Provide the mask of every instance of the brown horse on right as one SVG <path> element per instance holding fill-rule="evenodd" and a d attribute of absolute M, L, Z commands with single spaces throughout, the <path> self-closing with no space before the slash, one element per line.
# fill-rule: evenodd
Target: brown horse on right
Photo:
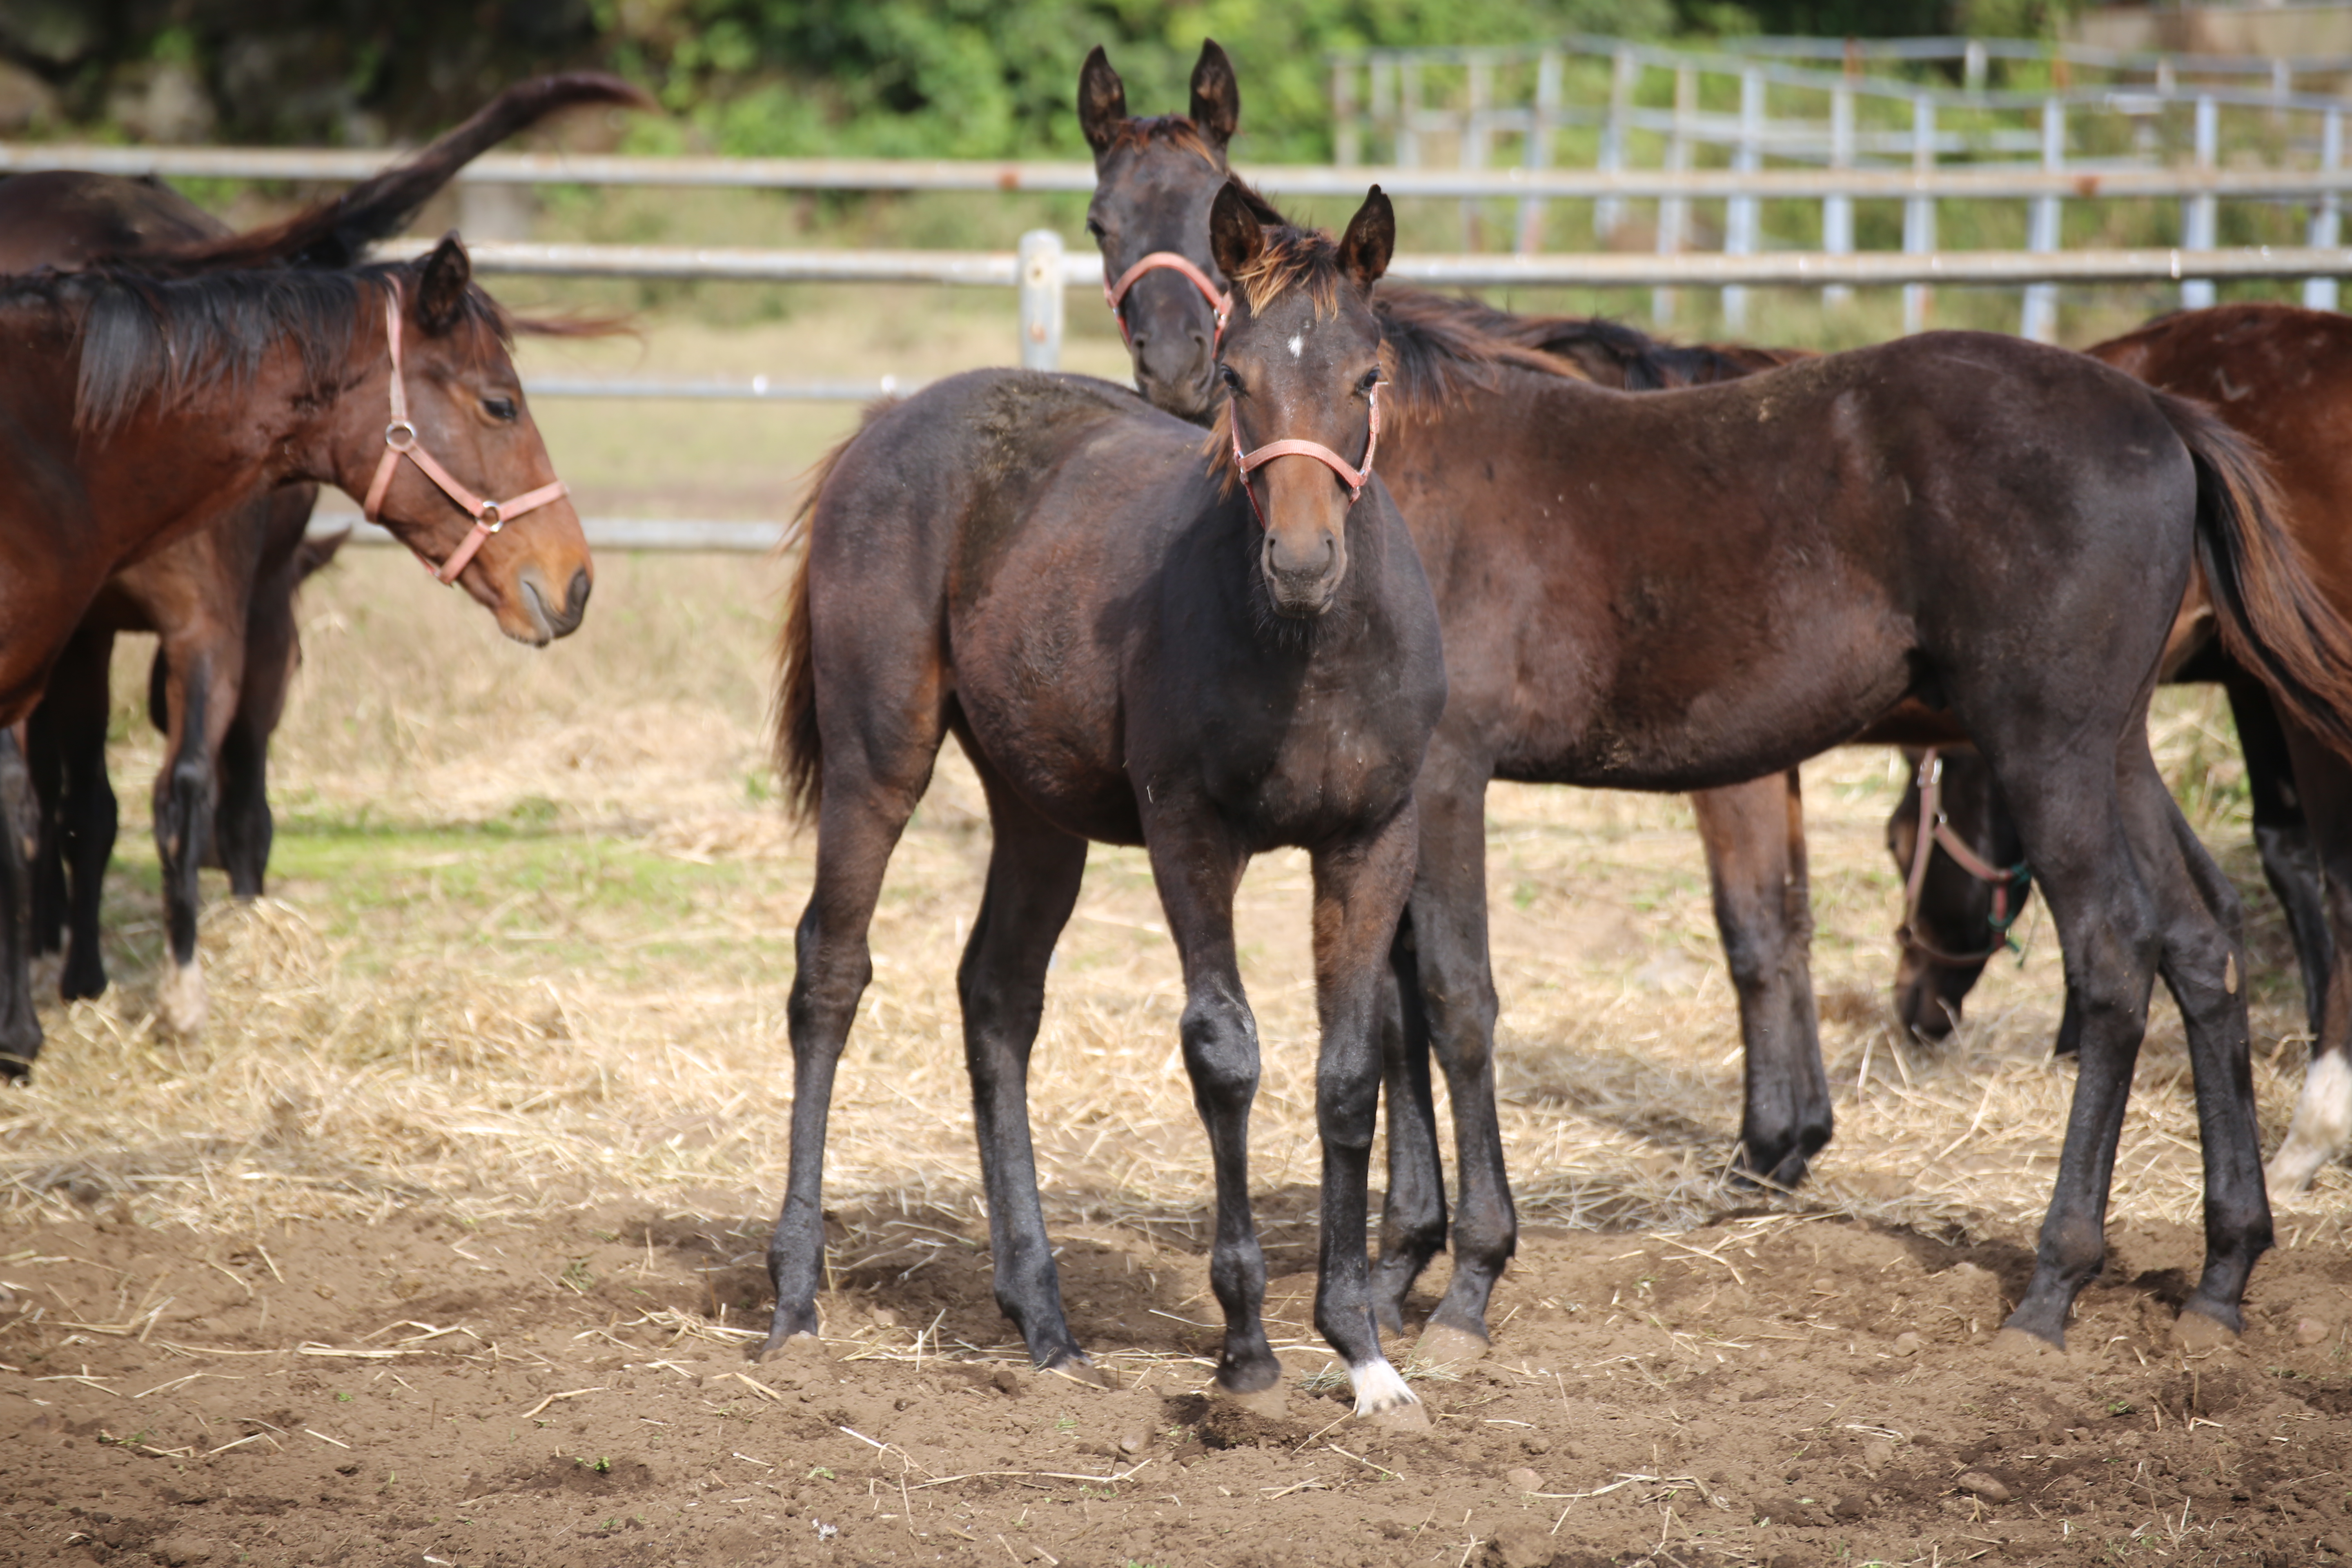
<path fill-rule="evenodd" d="M 2267 1167 L 2273 1185 L 2298 1191 L 2352 1139 L 2352 763 L 2212 641 L 2202 589 L 2192 593 L 2177 622 L 2169 679 L 2221 682 L 2231 700 L 2246 763 L 2255 838 L 2267 879 L 2279 898 L 2301 964 L 2314 1045 L 2292 1124 Z M 2352 609 L 2352 530 L 2341 519 L 2352 479 L 2352 326 L 2341 314 L 2250 302 L 2173 314 L 2086 352 L 2157 386 L 2202 399 L 2270 457 L 2287 512 L 2329 604 Z M 1948 1033 L 1998 936 L 1992 889 L 1940 854 L 1934 856 L 1906 923 L 1916 933 L 1903 952 L 1895 988 L 1899 1016 L 1926 1035 Z M 1958 750 L 1939 755 L 1941 811 L 1966 845 L 2000 866 L 2018 860 L 2014 826 L 1979 757 Z M 1890 847 L 1907 869 L 1917 839 L 1920 790 L 1916 777 L 1889 826 Z M 1727 941 L 1777 941 L 1772 931 L 1727 931 Z M 2006 907 L 2009 919 L 2022 898 L 2022 878 Z"/>
<path fill-rule="evenodd" d="M 1919 699 L 1984 747 L 2012 801 L 2056 914 L 2084 1060 L 2034 1278 L 2008 1326 L 2056 1344 L 2075 1293 L 2099 1269 L 2112 1159 L 2154 978 L 2162 973 L 2186 1017 L 2206 1139 L 2207 1258 L 2188 1310 L 2234 1329 L 2252 1264 L 2272 1240 L 2254 1123 L 2236 895 L 2179 815 L 2148 753 L 2144 716 L 2162 641 L 2196 557 L 2207 563 L 2229 645 L 2330 736 L 2352 739 L 2352 633 L 2328 613 L 2276 514 L 2252 451 L 2204 412 L 2079 356 L 1998 336 L 1939 332 L 1690 390 L 1629 396 L 1489 356 L 1421 399 L 1391 444 L 1389 473 L 1438 594 L 1452 696 L 1422 776 L 1419 878 L 1395 949 L 1407 1069 L 1433 1046 L 1447 1071 L 1461 1144 L 1454 1278 L 1430 1327 L 1482 1344 L 1487 1296 L 1516 1237 L 1492 1105 L 1493 987 L 1485 942 L 1483 795 L 1490 777 L 1679 791 L 1756 779 L 1852 737 L 1907 699 Z M 1098 51 L 1081 78 L 1078 108 L 1099 172 L 1090 220 L 1112 272 L 1131 252 L 1173 250 L 1199 267 L 1204 236 L 1151 226 L 1178 204 L 1133 201 L 1204 178 L 1198 127 L 1126 121 L 1123 93 Z M 1447 1240 L 1434 1163 L 1391 1172 L 1378 1302 L 1391 1325 L 1415 1273 Z M 1391 1080 L 1391 1158 L 1431 1148 L 1426 1091 Z"/>

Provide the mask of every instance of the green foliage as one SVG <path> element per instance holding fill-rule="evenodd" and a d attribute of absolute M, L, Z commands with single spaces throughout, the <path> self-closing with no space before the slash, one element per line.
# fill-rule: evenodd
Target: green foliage
<path fill-rule="evenodd" d="M 642 75 L 721 152 L 737 154 L 1024 156 L 1084 154 L 1071 99 L 1087 50 L 1101 43 L 1128 83 L 1129 110 L 1139 114 L 1184 110 L 1190 70 L 1203 37 L 1215 37 L 1232 57 L 1243 85 L 1243 154 L 1257 161 L 1319 160 L 1330 156 L 1326 51 L 1350 47 L 1524 43 L 1578 30 L 1656 35 L 1675 20 L 1667 0 L 1308 0 L 1276 7 L 1247 0 L 1034 0 L 1009 5 L 984 0 L 603 0 L 597 17 L 614 59 Z"/>

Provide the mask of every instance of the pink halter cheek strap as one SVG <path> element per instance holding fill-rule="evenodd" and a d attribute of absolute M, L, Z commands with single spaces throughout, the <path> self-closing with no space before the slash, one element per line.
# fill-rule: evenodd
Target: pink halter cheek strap
<path fill-rule="evenodd" d="M 1237 419 L 1228 414 L 1234 455 L 1244 489 L 1263 528 L 1266 521 L 1248 479 L 1252 472 L 1275 458 L 1291 455 L 1307 457 L 1328 466 L 1349 489 L 1350 505 L 1356 504 L 1372 474 L 1380 430 L 1379 384 L 1375 384 L 1367 393 L 1370 408 L 1368 443 L 1361 468 L 1348 464 L 1336 451 L 1319 443 L 1300 439 L 1283 439 L 1263 445 L 1244 454 L 1240 442 Z"/>
<path fill-rule="evenodd" d="M 412 543 L 426 570 L 446 585 L 451 585 L 488 539 L 511 520 L 566 495 L 568 488 L 559 479 L 501 502 L 478 498 L 420 445 L 409 417 L 403 366 L 403 294 L 399 281 L 394 279 L 385 301 L 390 361 L 390 421 L 385 431 L 385 447 L 362 503 L 363 515 L 371 523 L 377 521 L 394 470 L 404 457 L 414 464 L 475 521 L 473 529 L 438 568 Z"/>
<path fill-rule="evenodd" d="M 1123 311 L 1123 300 L 1139 279 L 1150 271 L 1160 269 L 1174 270 L 1188 279 L 1209 302 L 1214 314 L 1216 329 L 1213 345 L 1220 344 L 1234 304 L 1230 292 L 1219 290 L 1202 268 L 1181 255 L 1169 251 L 1157 251 L 1144 256 L 1114 281 L 1106 281 L 1105 297 L 1125 341 L 1131 344 L 1132 339 Z"/>

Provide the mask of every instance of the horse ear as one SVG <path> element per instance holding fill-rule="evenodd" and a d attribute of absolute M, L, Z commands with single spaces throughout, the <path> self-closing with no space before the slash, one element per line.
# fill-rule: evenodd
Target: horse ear
<path fill-rule="evenodd" d="M 466 297 L 470 282 L 470 260 L 457 232 L 449 231 L 425 261 L 418 277 L 418 320 L 428 333 L 438 334 L 454 327 L 463 315 Z"/>
<path fill-rule="evenodd" d="M 1246 269 L 1265 248 L 1263 226 L 1245 193 L 1236 183 L 1229 181 L 1218 191 L 1211 215 L 1211 256 L 1226 279 L 1234 279 Z"/>
<path fill-rule="evenodd" d="M 1391 201 L 1376 184 L 1370 188 L 1365 203 L 1352 218 L 1339 244 L 1338 258 L 1340 268 L 1366 291 L 1386 272 L 1393 253 L 1395 239 L 1395 217 Z"/>
<path fill-rule="evenodd" d="M 1213 40 L 1205 38 L 1191 80 L 1191 118 L 1221 153 L 1237 130 L 1239 109 L 1238 81 L 1227 55 Z"/>
<path fill-rule="evenodd" d="M 1082 67 L 1076 104 L 1082 133 L 1090 147 L 1098 157 L 1109 149 L 1118 128 L 1128 118 L 1123 82 L 1109 63 L 1105 49 L 1097 44 L 1089 53 Z"/>

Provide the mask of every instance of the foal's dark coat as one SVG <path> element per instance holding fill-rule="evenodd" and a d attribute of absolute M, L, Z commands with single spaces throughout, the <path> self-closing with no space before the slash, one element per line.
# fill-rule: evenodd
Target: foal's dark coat
<path fill-rule="evenodd" d="M 1230 906 L 1249 856 L 1280 845 L 1305 846 L 1313 855 L 1323 1175 L 1322 1272 L 1315 1321 L 1348 1362 L 1364 1412 L 1413 1403 L 1381 1353 L 1367 1294 L 1366 1169 L 1379 1082 L 1376 1022 L 1382 963 L 1412 868 L 1412 784 L 1444 692 L 1428 584 L 1396 511 L 1376 481 L 1354 508 L 1319 464 L 1280 458 L 1255 479 L 1268 522 L 1206 458 L 1200 432 L 1105 383 L 994 370 L 958 376 L 877 413 L 829 464 L 815 492 L 788 627 L 778 722 L 785 779 L 818 813 L 817 884 L 800 926 L 791 1015 L 796 1086 L 790 1184 L 769 1258 L 779 1298 L 769 1344 L 814 1330 L 823 1251 L 820 1164 L 835 1068 L 870 971 L 866 934 L 887 859 L 950 731 L 982 775 L 995 835 L 986 892 L 959 975 L 1000 1302 L 1043 1366 L 1084 1362 L 1066 1321 L 1036 1193 L 1024 1082 L 1050 955 L 1077 892 L 1088 839 L 1146 846 L 1187 981 L 1182 1051 L 1211 1142 L 1219 1203 L 1211 1280 L 1227 1318 L 1219 1383 L 1245 1392 L 1279 1375 L 1259 1320 L 1265 1278 L 1247 1199 L 1246 1123 L 1257 1076 L 1257 1038 L 1236 969 Z M 1273 233 L 1228 336 L 1226 364 L 1245 367 L 1245 442 L 1308 437 L 1360 458 L 1379 336 L 1363 299 L 1366 207 L 1340 247 L 1298 233 Z M 1276 542 L 1321 517 L 1339 528 L 1337 570 L 1318 587 L 1286 575 Z"/>
<path fill-rule="evenodd" d="M 2074 1295 L 2099 1268 L 2111 1162 L 2154 976 L 2161 969 L 2186 1018 L 2205 1135 L 2209 1253 L 2189 1308 L 2235 1326 L 2247 1275 L 2272 1236 L 2255 1144 L 2235 896 L 2178 814 L 2147 753 L 2143 714 L 2163 639 L 2195 556 L 2233 563 L 2217 610 L 2234 649 L 2306 701 L 2315 722 L 2345 735 L 2348 639 L 2315 595 L 2248 449 L 2208 416 L 2082 357 L 1987 334 L 1936 333 L 1686 391 L 1630 395 L 1507 367 L 1484 369 L 1429 417 L 1405 423 L 1382 452 L 1441 605 L 1452 697 L 1421 777 L 1419 877 L 1396 949 L 1407 1065 L 1433 1044 L 1451 1079 L 1464 1173 L 1454 1280 L 1432 1326 L 1483 1341 L 1485 1302 L 1515 1234 L 1492 1111 L 1493 991 L 1484 925 L 1483 790 L 1490 777 L 1679 791 L 1754 779 L 1853 736 L 1907 698 L 1944 710 L 1982 746 L 2011 799 L 2056 914 L 2084 1061 L 2035 1276 L 2010 1326 L 2056 1342 Z M 1445 1215 L 1426 1128 L 1404 1124 L 1426 1091 L 1392 1092 L 1391 1152 L 1422 1163 L 1392 1173 L 1379 1296 L 1387 1312 L 1444 1238 Z M 1758 1124 L 1778 1110 L 1751 1077 L 1748 1157 L 1769 1168 L 1797 1130 Z"/>

